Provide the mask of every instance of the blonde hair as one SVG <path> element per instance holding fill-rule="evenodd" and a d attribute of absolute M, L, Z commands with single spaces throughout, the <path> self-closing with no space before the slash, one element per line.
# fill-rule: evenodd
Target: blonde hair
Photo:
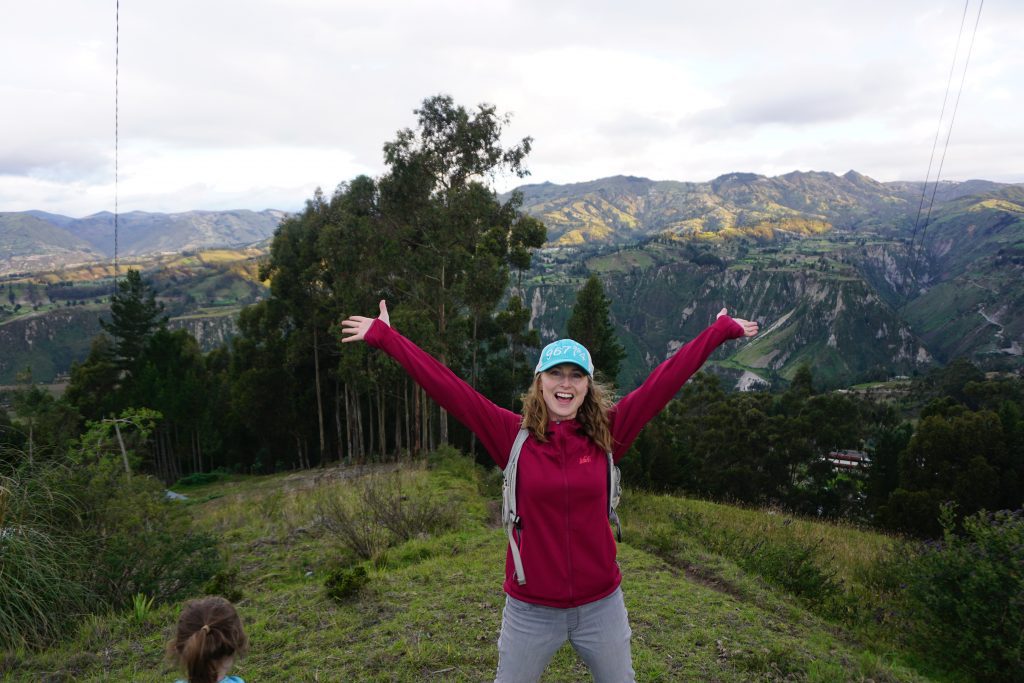
<path fill-rule="evenodd" d="M 609 413 L 614 404 L 613 392 L 609 386 L 595 380 L 588 375 L 588 390 L 578 411 L 576 417 L 584 433 L 590 438 L 605 452 L 614 451 L 614 440 L 610 431 Z M 528 390 L 522 396 L 522 427 L 530 431 L 531 435 L 541 442 L 547 442 L 546 433 L 549 417 L 541 386 L 541 376 L 538 372 Z"/>

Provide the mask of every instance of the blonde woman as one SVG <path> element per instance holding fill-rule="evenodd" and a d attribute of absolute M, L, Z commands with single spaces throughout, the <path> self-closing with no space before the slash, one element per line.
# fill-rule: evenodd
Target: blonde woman
<path fill-rule="evenodd" d="M 631 661 L 630 628 L 620 586 L 622 578 L 616 560 L 616 546 L 608 520 L 608 451 L 617 462 L 624 455 L 642 427 L 658 413 L 719 345 L 730 339 L 757 335 L 758 323 L 729 317 L 723 308 L 715 322 L 653 371 L 642 385 L 613 405 L 609 392 L 593 380 L 594 366 L 588 350 L 574 340 L 562 339 L 543 348 L 520 415 L 498 407 L 390 326 L 386 302 L 381 300 L 379 318 L 352 316 L 342 322 L 342 342 L 363 341 L 389 354 L 438 403 L 476 434 L 496 464 L 504 469 L 520 428 L 528 430 L 517 468 L 517 512 L 520 518 L 516 542 L 526 581 L 517 580 L 511 548 L 507 551 L 504 588 L 506 599 L 499 638 L 496 683 L 519 683 L 538 680 L 555 652 L 567 639 L 585 662 L 597 683 L 621 683 L 635 680 Z"/>

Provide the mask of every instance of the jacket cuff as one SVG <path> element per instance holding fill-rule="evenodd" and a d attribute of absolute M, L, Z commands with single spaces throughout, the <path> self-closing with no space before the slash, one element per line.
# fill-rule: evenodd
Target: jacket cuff
<path fill-rule="evenodd" d="M 736 339 L 744 336 L 744 332 L 743 327 L 729 316 L 725 315 L 716 319 L 712 326 L 725 334 L 727 339 Z"/>

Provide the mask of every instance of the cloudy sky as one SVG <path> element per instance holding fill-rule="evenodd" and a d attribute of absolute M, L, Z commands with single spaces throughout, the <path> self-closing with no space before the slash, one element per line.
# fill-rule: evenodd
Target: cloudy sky
<path fill-rule="evenodd" d="M 774 175 L 794 170 L 859 171 L 880 180 L 924 180 L 952 66 L 955 74 L 938 143 L 941 151 L 980 0 L 970 0 L 956 66 L 952 65 L 965 5 L 962 0 L 631 0 L 421 0 L 120 0 L 119 209 L 173 212 L 194 209 L 298 209 L 318 185 L 328 191 L 357 175 L 383 173 L 381 146 L 401 128 L 415 125 L 413 110 L 427 96 L 445 92 L 465 107 L 488 102 L 513 115 L 507 141 L 533 136 L 529 182 L 578 182 L 618 174 L 701 182 L 735 170 Z M 115 1 L 37 0 L 4 3 L 0 82 L 0 211 L 38 209 L 77 217 L 114 208 L 114 67 Z M 1024 182 L 1024 1 L 990 0 L 984 6 L 941 178 Z M 516 179 L 503 179 L 498 189 L 509 189 Z"/>

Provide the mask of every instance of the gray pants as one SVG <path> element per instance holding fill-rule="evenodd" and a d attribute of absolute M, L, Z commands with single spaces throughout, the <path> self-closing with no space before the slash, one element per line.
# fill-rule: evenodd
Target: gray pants
<path fill-rule="evenodd" d="M 499 659 L 495 683 L 533 683 L 537 681 L 556 651 L 568 640 L 589 668 L 596 683 L 634 683 L 635 677 L 632 667 L 630 642 L 631 632 L 621 590 L 617 590 L 601 600 L 574 608 L 559 609 L 527 603 L 507 595 L 498 643 Z"/>

